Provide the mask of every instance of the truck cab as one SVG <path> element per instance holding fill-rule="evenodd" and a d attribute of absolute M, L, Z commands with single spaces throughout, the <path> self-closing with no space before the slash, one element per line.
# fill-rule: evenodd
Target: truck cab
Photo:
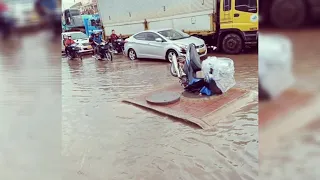
<path fill-rule="evenodd" d="M 258 16 L 258 0 L 220 0 L 217 4 L 217 9 L 218 9 L 215 20 L 217 22 L 215 29 L 218 48 L 222 48 L 224 52 L 231 54 L 236 54 L 240 53 L 245 46 L 257 46 L 259 21 Z"/>

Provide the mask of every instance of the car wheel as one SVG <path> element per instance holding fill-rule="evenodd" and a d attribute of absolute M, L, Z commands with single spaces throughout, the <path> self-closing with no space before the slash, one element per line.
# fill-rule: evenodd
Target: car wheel
<path fill-rule="evenodd" d="M 172 62 L 172 57 L 174 56 L 178 57 L 178 53 L 174 50 L 169 50 L 166 55 L 166 60 L 170 62 L 171 64 Z"/>
<path fill-rule="evenodd" d="M 136 60 L 137 58 L 136 52 L 132 49 L 129 49 L 128 54 L 129 59 L 132 60 Z"/>
<path fill-rule="evenodd" d="M 244 47 L 244 43 L 242 39 L 239 34 L 234 33 L 230 33 L 225 36 L 224 37 L 222 41 L 222 49 L 225 53 L 230 54 L 237 54 L 241 53 Z"/>
<path fill-rule="evenodd" d="M 277 27 L 282 28 L 297 28 L 303 25 L 305 22 L 307 15 L 307 10 L 306 3 L 302 0 L 288 0 L 290 1 L 284 0 L 274 0 L 270 9 L 270 19 L 271 23 Z"/>

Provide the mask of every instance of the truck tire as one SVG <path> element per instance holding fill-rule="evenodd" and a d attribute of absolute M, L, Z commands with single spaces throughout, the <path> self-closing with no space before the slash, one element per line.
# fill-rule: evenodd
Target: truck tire
<path fill-rule="evenodd" d="M 270 20 L 273 25 L 279 28 L 297 28 L 302 26 L 305 22 L 307 15 L 306 7 L 306 3 L 302 0 L 274 0 L 270 8 Z"/>
<path fill-rule="evenodd" d="M 235 33 L 230 33 L 223 37 L 222 42 L 222 48 L 223 52 L 227 53 L 228 54 L 237 54 L 241 53 L 244 47 L 244 43 L 243 40 L 240 35 L 239 35 Z"/>

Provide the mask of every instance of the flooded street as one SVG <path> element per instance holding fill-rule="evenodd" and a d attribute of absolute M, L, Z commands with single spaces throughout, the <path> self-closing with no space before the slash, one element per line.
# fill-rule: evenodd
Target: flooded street
<path fill-rule="evenodd" d="M 114 180 L 141 179 L 205 179 L 212 180 L 233 179 L 257 179 L 258 171 L 258 139 L 257 104 L 251 105 L 229 116 L 212 130 L 204 131 L 188 124 L 135 107 L 120 101 L 177 81 L 168 71 L 168 63 L 161 61 L 141 60 L 132 62 L 121 56 L 116 56 L 113 63 L 96 61 L 89 56 L 82 61 L 69 61 L 60 58 L 60 42 L 55 45 L 45 32 L 25 37 L 21 40 L 0 44 L 0 112 L 1 116 L 0 137 L 0 179 L 31 179 L 40 180 L 44 179 L 55 180 L 60 178 L 67 179 L 88 179 L 92 180 L 109 179 Z M 277 154 L 265 159 L 262 165 L 269 167 L 270 172 L 264 173 L 266 177 L 278 177 L 285 171 L 290 178 L 294 174 L 297 179 L 301 178 L 296 171 L 307 172 L 315 170 L 316 154 L 319 147 L 318 123 L 303 129 L 287 139 Z M 295 45 L 295 72 L 298 76 L 297 87 L 318 90 L 320 86 L 317 80 L 319 69 L 316 47 L 316 30 L 304 30 L 307 32 L 285 32 L 292 38 Z M 237 87 L 257 91 L 257 56 L 252 54 L 231 56 L 235 62 Z M 300 163 L 306 166 L 292 166 Z M 314 174 L 309 176 L 313 180 Z M 309 47 L 303 44 L 308 42 Z"/>
<path fill-rule="evenodd" d="M 169 63 L 162 61 L 146 60 L 130 61 L 125 57 L 115 55 L 114 62 L 106 62 L 96 61 L 89 56 L 82 61 L 68 61 L 62 58 L 62 65 L 63 143 L 64 171 L 63 175 L 64 179 L 100 179 L 121 180 L 131 179 L 138 180 L 189 179 L 214 180 L 256 179 L 258 174 L 258 127 L 257 116 L 258 108 L 256 103 L 231 115 L 217 125 L 213 130 L 205 131 L 194 126 L 129 105 L 120 101 L 175 82 L 179 83 L 177 79 L 171 76 L 169 70 Z M 253 54 L 230 56 L 235 61 L 237 86 L 257 92 L 257 55 Z"/>
<path fill-rule="evenodd" d="M 60 41 L 57 46 L 48 33 L 42 32 L 19 38 L 19 36 L 12 40 L 5 43 L 0 42 L 0 142 L 0 179 L 6 179 L 15 180 L 26 179 L 43 180 L 41 179 L 55 180 L 59 179 L 61 175 L 60 171 L 61 159 L 60 153 L 61 149 L 61 74 Z"/>
<path fill-rule="evenodd" d="M 310 120 L 298 118 L 300 119 L 294 119 L 289 123 L 287 125 L 285 131 L 288 131 L 297 124 L 304 123 L 300 121 L 306 121 L 305 125 L 297 130 L 282 137 L 277 139 L 280 145 L 275 150 L 273 153 L 263 156 L 259 156 L 260 166 L 260 177 L 262 180 L 277 179 L 285 180 L 289 179 L 292 180 L 309 179 L 315 180 L 319 178 L 319 167 L 317 166 L 319 161 L 320 136 L 319 129 L 320 119 L 312 119 L 312 124 L 307 124 Z M 319 79 L 320 75 L 320 64 L 319 41 L 320 43 L 319 29 L 304 29 L 306 30 L 294 31 L 290 31 L 290 30 L 278 32 L 271 30 L 267 30 L 261 31 L 267 33 L 278 33 L 287 36 L 293 42 L 294 58 L 294 71 L 296 78 L 296 83 L 294 87 L 303 91 L 309 91 L 319 95 L 320 83 Z M 260 146 L 269 146 L 265 141 L 260 140 Z M 261 154 L 265 149 L 260 149 Z M 308 117 L 307 113 L 304 117 Z M 279 131 L 284 131 L 283 129 Z"/>
<path fill-rule="evenodd" d="M 169 74 L 169 63 L 162 61 L 155 61 L 149 60 L 133 62 L 122 56 L 116 56 L 113 63 L 96 61 L 89 56 L 81 61 L 70 61 L 60 58 L 60 42 L 55 43 L 47 43 L 53 41 L 44 33 L 40 33 L 25 37 L 20 41 L 13 41 L 7 49 L 2 43 L 1 48 L 0 74 L 1 94 L 1 117 L 0 136 L 0 159 L 1 179 L 33 179 L 38 180 L 43 179 L 56 180 L 61 176 L 65 179 L 84 179 L 97 180 L 104 179 L 113 180 L 186 179 L 217 180 L 256 179 L 258 174 L 258 126 L 257 115 L 258 109 L 257 102 L 227 117 L 211 130 L 205 131 L 194 126 L 120 102 L 125 98 L 132 97 L 153 89 L 178 81 Z M 257 54 L 248 54 L 238 56 L 230 56 L 235 62 L 237 87 L 249 89 L 257 92 Z"/>

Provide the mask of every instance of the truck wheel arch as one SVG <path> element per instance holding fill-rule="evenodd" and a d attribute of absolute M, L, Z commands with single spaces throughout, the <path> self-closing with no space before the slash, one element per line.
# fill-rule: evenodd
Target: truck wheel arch
<path fill-rule="evenodd" d="M 245 40 L 244 33 L 238 29 L 223 29 L 225 30 L 220 30 L 218 39 L 219 45 L 220 47 L 222 39 L 228 34 L 233 33 L 240 35 L 240 38 L 241 36 L 242 40 Z"/>

